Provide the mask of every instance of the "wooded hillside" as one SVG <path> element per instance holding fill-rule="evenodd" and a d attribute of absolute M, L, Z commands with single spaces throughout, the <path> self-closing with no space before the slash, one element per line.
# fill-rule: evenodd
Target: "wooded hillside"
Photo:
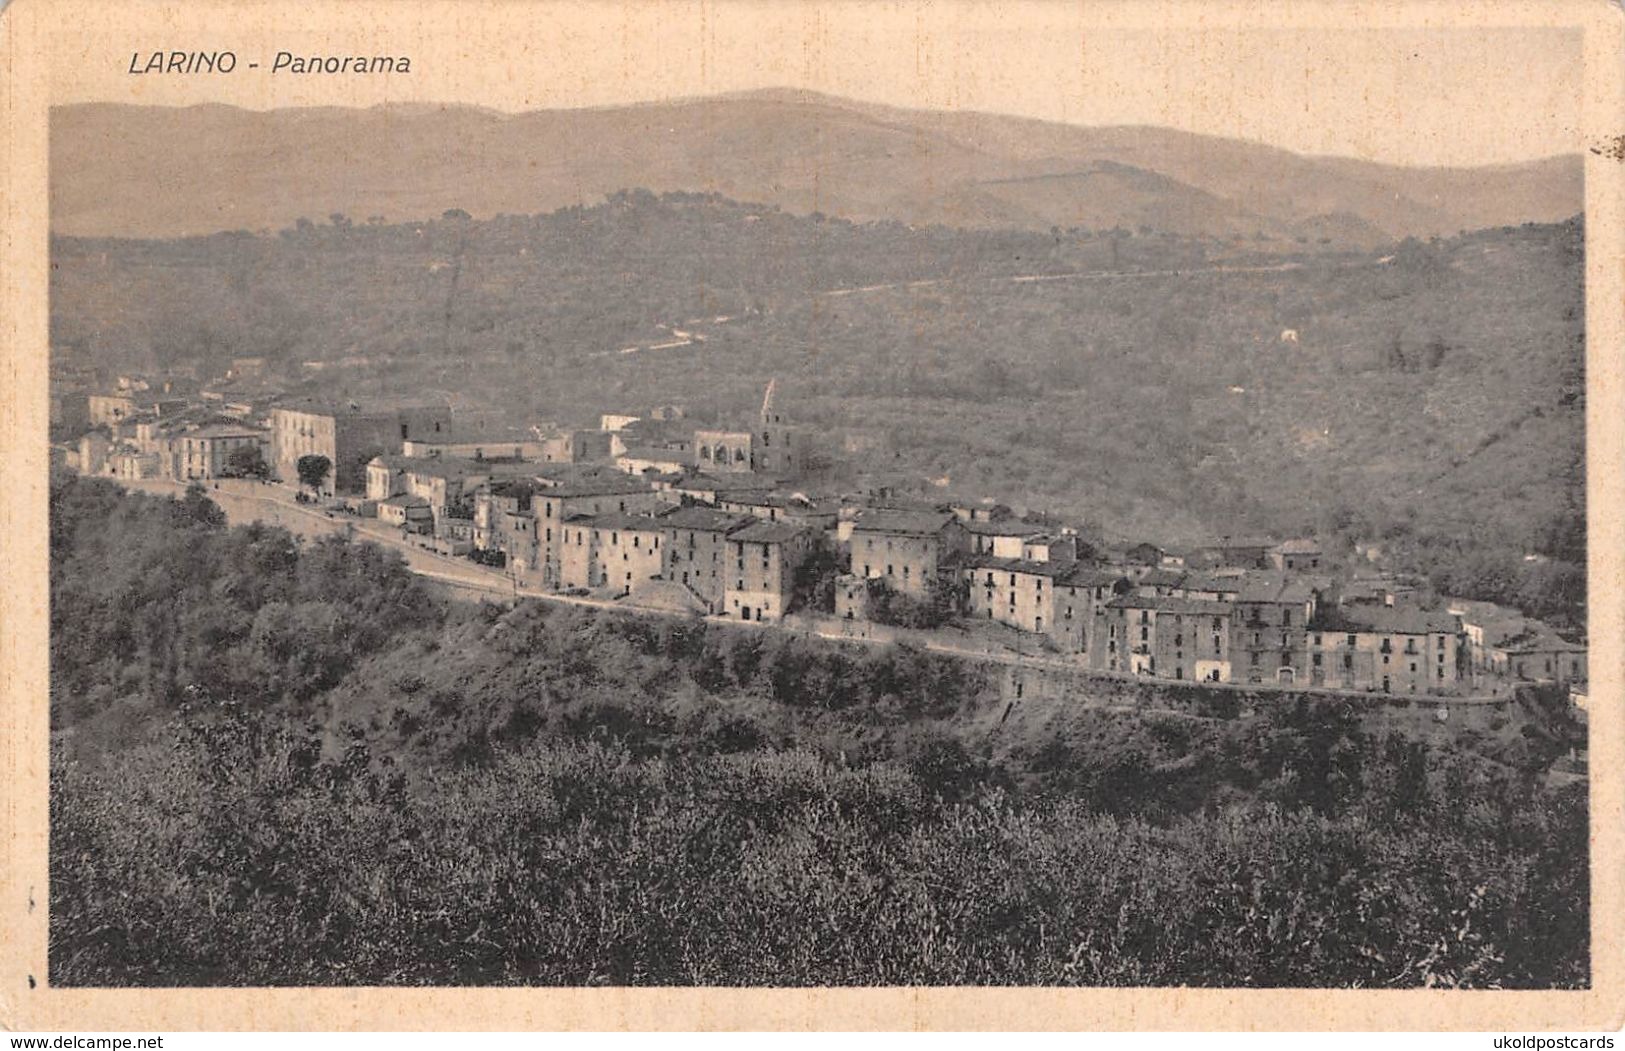
<path fill-rule="evenodd" d="M 227 527 L 200 490 L 179 501 L 124 494 L 105 481 L 64 480 L 52 488 L 51 983 L 72 986 L 323 984 L 1001 984 L 1577 987 L 1589 980 L 1585 785 L 1549 786 L 1547 772 L 1574 732 L 1562 704 L 1523 703 L 1501 733 L 1452 738 L 1366 732 L 1354 707 L 1303 702 L 1229 720 L 1078 708 L 1037 736 L 1001 736 L 975 666 L 903 648 L 869 651 L 710 624 L 543 606 L 445 606 L 428 597 L 393 554 L 335 539 L 305 545 L 277 528 Z"/>

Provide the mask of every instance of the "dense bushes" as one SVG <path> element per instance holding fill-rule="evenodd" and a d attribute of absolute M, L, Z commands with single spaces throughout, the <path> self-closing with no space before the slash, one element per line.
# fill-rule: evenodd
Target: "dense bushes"
<path fill-rule="evenodd" d="M 502 755 L 491 768 L 449 775 L 415 796 L 353 762 L 311 764 L 314 747 L 287 732 L 247 738 L 224 730 L 126 757 L 98 776 L 61 761 L 55 766 L 52 981 L 69 984 L 695 983 L 768 985 L 855 984 L 1543 985 L 1584 982 L 1584 806 L 1579 789 L 1555 797 L 1536 834 L 1577 853 L 1515 850 L 1489 827 L 1455 835 L 1416 821 L 1384 826 L 1269 805 L 1155 826 L 1101 813 L 1076 800 L 1030 801 L 994 789 L 953 805 L 927 794 L 917 777 L 889 765 L 840 770 L 798 752 L 683 760 L 640 760 L 613 746 L 537 746 Z"/>
<path fill-rule="evenodd" d="M 1566 744 L 1559 714 L 1534 704 L 1509 711 L 1518 748 L 1367 732 L 1356 706 L 1301 705 L 1219 720 L 1049 703 L 1048 716 L 1011 715 L 977 664 L 902 647 L 868 649 L 681 618 L 643 617 L 530 603 L 442 608 L 424 595 L 397 560 L 366 544 L 298 543 L 280 529 L 222 528 L 209 501 L 119 496 L 103 483 L 71 482 L 53 490 L 51 980 L 61 985 L 578 983 L 992 983 L 1575 986 L 1589 979 L 1585 786 L 1547 787 L 1547 769 Z"/>
<path fill-rule="evenodd" d="M 282 529 L 253 525 L 227 531 L 221 511 L 196 486 L 180 501 L 124 493 L 105 481 L 67 478 L 52 487 L 51 499 L 53 723 L 62 728 L 119 703 L 173 706 L 198 697 L 262 702 L 310 699 L 339 682 L 358 661 L 414 629 L 438 624 L 441 612 L 398 556 L 373 544 L 354 544 L 335 536 L 304 545 Z"/>

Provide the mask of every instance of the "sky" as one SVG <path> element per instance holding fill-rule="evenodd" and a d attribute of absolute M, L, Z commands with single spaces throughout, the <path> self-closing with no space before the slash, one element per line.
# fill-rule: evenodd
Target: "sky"
<path fill-rule="evenodd" d="M 218 102 L 257 108 L 306 105 L 372 105 L 385 102 L 468 103 L 504 110 L 614 105 L 773 87 L 803 88 L 902 107 L 976 109 L 1087 125 L 1149 124 L 1263 142 L 1304 153 L 1354 156 L 1400 164 L 1465 165 L 1509 162 L 1581 150 L 1582 37 L 1580 30 L 1531 26 L 1437 28 L 1418 4 L 1408 26 L 1372 30 L 1356 4 L 1345 5 L 1332 28 L 1304 26 L 1307 4 L 1263 9 L 1281 17 L 1204 17 L 1200 7 L 1027 2 L 959 3 L 936 0 L 901 2 L 670 0 L 664 3 L 396 4 L 381 18 L 369 3 L 355 3 L 317 25 L 289 23 L 287 6 L 246 3 L 178 31 L 62 35 L 53 64 L 52 101 L 118 101 L 171 105 Z M 266 74 L 276 50 L 300 54 L 410 55 L 412 72 L 382 77 Z M 131 76 L 130 57 L 156 48 L 234 49 L 240 68 L 231 76 Z"/>

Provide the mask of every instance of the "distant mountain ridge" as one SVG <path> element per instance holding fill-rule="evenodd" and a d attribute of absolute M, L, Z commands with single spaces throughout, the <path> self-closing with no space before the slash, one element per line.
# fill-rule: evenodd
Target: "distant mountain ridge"
<path fill-rule="evenodd" d="M 1344 158 L 1305 156 L 1271 146 L 1145 126 L 1088 127 L 988 113 L 905 110 L 789 89 L 600 108 L 506 113 L 470 106 L 386 105 L 367 109 L 321 108 L 254 111 L 213 104 L 180 108 L 75 103 L 53 109 L 50 150 L 52 227 L 55 233 L 92 236 L 159 237 L 291 226 L 297 218 L 419 219 L 460 207 L 476 216 L 546 212 L 630 187 L 715 192 L 800 213 L 978 228 L 1148 227 L 1186 236 L 1267 238 L 1358 247 L 1479 228 L 1562 220 L 1583 210 L 1583 165 L 1579 154 L 1484 168 L 1409 168 Z"/>

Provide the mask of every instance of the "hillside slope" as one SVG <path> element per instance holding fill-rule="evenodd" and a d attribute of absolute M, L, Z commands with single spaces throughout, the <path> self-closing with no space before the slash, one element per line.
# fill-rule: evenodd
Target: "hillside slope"
<path fill-rule="evenodd" d="M 170 242 L 57 240 L 53 254 L 53 346 L 119 367 L 160 367 L 189 359 L 214 375 L 234 353 L 292 362 L 362 358 L 364 363 L 308 374 L 326 393 L 457 392 L 499 404 L 517 416 L 589 424 L 598 412 L 680 401 L 699 419 L 745 419 L 774 375 L 792 412 L 824 442 L 838 471 L 827 484 L 935 479 L 949 490 L 1066 512 L 1117 533 L 1186 542 L 1223 529 L 1320 530 L 1402 553 L 1464 593 L 1515 599 L 1527 553 L 1566 563 L 1564 592 L 1525 605 L 1575 610 L 1583 600 L 1584 522 L 1583 230 L 1578 222 L 1500 230 L 1358 254 L 1264 255 L 1168 236 L 1082 237 L 819 221 L 711 198 L 625 193 L 600 206 L 532 217 L 372 226 L 321 225 L 269 237 L 234 235 Z"/>
<path fill-rule="evenodd" d="M 52 229 L 63 234 L 152 237 L 279 227 L 340 212 L 355 218 L 424 219 L 458 207 L 480 217 L 585 204 L 622 187 L 710 192 L 798 212 L 967 227 L 1070 228 L 1148 227 L 1192 237 L 1256 236 L 1367 248 L 1389 238 L 1564 218 L 1581 211 L 1581 162 L 1577 156 L 1485 169 L 1409 169 L 1342 159 L 1305 157 L 1267 146 L 1148 127 L 1083 127 L 989 114 L 898 110 L 801 92 L 772 91 L 625 107 L 504 113 L 469 107 L 397 106 L 246 111 L 213 104 L 179 109 L 86 103 L 52 110 Z"/>

